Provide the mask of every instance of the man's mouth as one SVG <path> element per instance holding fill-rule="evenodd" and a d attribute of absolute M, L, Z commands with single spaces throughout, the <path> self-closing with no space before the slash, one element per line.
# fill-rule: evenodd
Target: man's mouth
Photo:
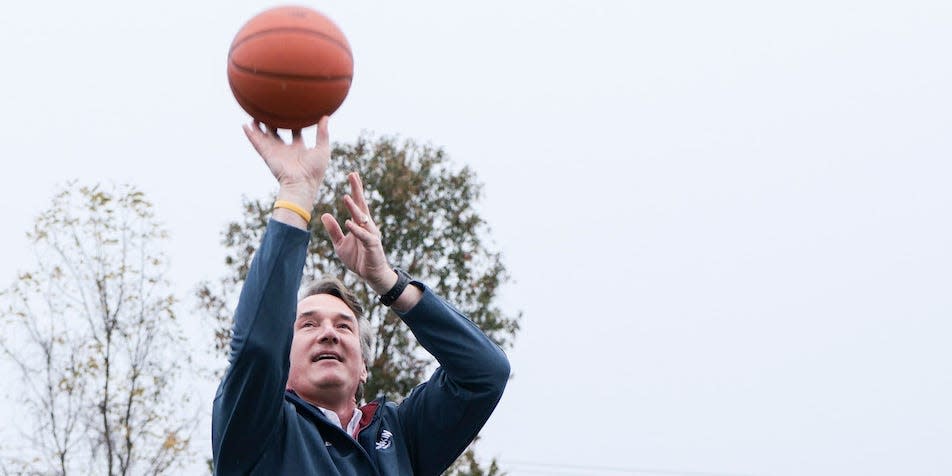
<path fill-rule="evenodd" d="M 341 357 L 335 353 L 323 352 L 325 353 L 321 353 L 315 354 L 312 358 L 312 362 L 317 362 L 325 360 L 329 360 L 342 361 Z"/>

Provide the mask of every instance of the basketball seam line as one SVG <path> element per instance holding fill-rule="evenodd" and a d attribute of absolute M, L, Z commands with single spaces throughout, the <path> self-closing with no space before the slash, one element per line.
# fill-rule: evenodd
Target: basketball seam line
<path fill-rule="evenodd" d="M 279 79 L 300 80 L 316 80 L 327 81 L 352 80 L 352 76 L 309 75 L 300 75 L 284 73 L 279 73 L 260 70 L 239 65 L 233 60 L 229 62 L 234 68 L 240 71 L 255 75 Z"/>
<path fill-rule="evenodd" d="M 303 28 L 286 28 L 276 28 L 260 31 L 250 35 L 241 40 L 240 42 L 233 44 L 229 50 L 229 57 L 237 47 L 255 37 L 269 33 L 280 32 L 293 32 L 304 33 L 323 38 L 345 51 L 352 62 L 353 60 L 353 56 L 348 46 L 340 42 L 335 38 L 329 35 L 319 32 Z"/>

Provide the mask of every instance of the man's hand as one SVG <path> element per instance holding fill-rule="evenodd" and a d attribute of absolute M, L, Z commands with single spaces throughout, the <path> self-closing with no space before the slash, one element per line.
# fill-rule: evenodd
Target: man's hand
<path fill-rule="evenodd" d="M 300 129 L 292 130 L 292 140 L 289 145 L 278 135 L 277 129 L 269 128 L 256 120 L 251 124 L 243 127 L 245 133 L 280 185 L 277 199 L 290 201 L 310 212 L 330 159 L 330 145 L 328 129 L 328 117 L 324 116 L 318 123 L 315 147 L 309 148 L 305 145 Z M 278 208 L 272 216 L 279 221 L 306 229 L 307 223 L 292 211 Z"/>
<path fill-rule="evenodd" d="M 364 196 L 361 180 L 356 171 L 347 175 L 351 190 L 351 195 L 344 195 L 343 200 L 352 218 L 345 221 L 345 226 L 350 233 L 345 234 L 333 215 L 326 213 L 321 216 L 321 220 L 332 241 L 337 256 L 349 270 L 357 274 L 378 294 L 382 295 L 389 291 L 398 281 L 398 276 L 388 263 L 382 243 L 380 231 L 372 218 Z M 408 311 L 422 298 L 422 291 L 414 286 L 407 286 L 404 291 L 390 307 L 398 311 Z"/>
<path fill-rule="evenodd" d="M 361 180 L 355 171 L 348 175 L 352 195 L 344 195 L 343 200 L 352 218 L 345 221 L 345 226 L 349 232 L 346 236 L 334 216 L 330 214 L 321 215 L 321 220 L 332 241 L 336 254 L 346 267 L 366 281 L 377 292 L 386 292 L 397 280 L 396 275 L 388 263 L 381 241 L 381 233 L 371 217 L 368 206 L 364 198 Z"/>

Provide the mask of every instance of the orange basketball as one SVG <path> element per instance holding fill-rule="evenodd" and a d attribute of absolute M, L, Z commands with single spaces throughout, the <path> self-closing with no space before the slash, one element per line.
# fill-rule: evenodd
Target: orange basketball
<path fill-rule="evenodd" d="M 353 60 L 349 44 L 340 29 L 324 15 L 308 8 L 295 6 L 285 6 L 264 11 L 247 22 L 236 35 L 229 50 L 227 71 L 230 87 L 240 106 L 254 118 L 272 127 L 287 129 L 299 129 L 315 124 L 322 116 L 329 115 L 338 109 L 348 93 L 353 77 Z"/>

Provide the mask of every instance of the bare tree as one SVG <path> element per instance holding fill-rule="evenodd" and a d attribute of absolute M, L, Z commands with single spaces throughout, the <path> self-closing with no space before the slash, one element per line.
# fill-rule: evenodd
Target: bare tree
<path fill-rule="evenodd" d="M 186 413 L 188 399 L 176 386 L 181 369 L 190 364 L 173 308 L 176 302 L 165 277 L 168 262 L 160 246 L 167 238 L 143 193 L 132 187 L 80 186 L 72 182 L 53 198 L 51 206 L 39 215 L 29 236 L 36 257 L 33 269 L 22 273 L 4 294 L 4 323 L 0 348 L 18 369 L 22 380 L 21 403 L 29 418 L 18 422 L 25 442 L 3 465 L 4 470 L 46 474 L 164 474 L 190 459 L 189 437 L 198 415 Z"/>

